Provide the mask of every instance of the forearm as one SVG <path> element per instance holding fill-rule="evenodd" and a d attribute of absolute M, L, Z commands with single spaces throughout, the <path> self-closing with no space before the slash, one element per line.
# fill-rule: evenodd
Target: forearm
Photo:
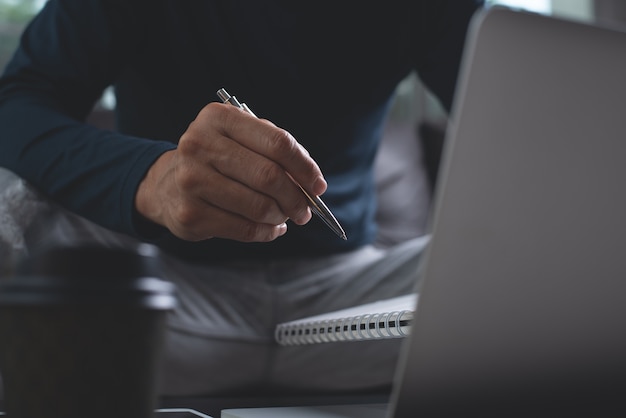
<path fill-rule="evenodd" d="M 18 48 L 0 81 L 0 164 L 24 178 L 46 195 L 68 209 L 108 228 L 134 234 L 134 196 L 138 185 L 150 166 L 165 150 L 175 148 L 174 144 L 147 140 L 98 129 L 83 122 L 104 88 L 113 83 L 128 61 L 142 46 L 147 24 L 152 21 L 143 2 L 62 0 L 51 0 L 25 30 Z"/>
<path fill-rule="evenodd" d="M 81 122 L 65 114 L 54 106 L 50 100 L 27 92 L 8 94 L 4 88 L 0 93 L 0 165 L 9 169 L 24 178 L 43 193 L 64 207 L 105 227 L 131 234 L 137 234 L 133 218 L 134 210 L 134 196 L 138 185 L 150 166 L 164 151 L 174 148 L 174 144 L 152 141 L 101 130 Z"/>

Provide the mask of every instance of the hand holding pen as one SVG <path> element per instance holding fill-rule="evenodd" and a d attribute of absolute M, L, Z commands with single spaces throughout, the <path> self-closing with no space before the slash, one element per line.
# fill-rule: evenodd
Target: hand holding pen
<path fill-rule="evenodd" d="M 307 199 L 312 212 L 318 216 L 335 234 L 344 240 L 348 239 L 343 229 L 332 213 L 324 203 L 319 196 L 309 194 L 302 186 L 296 183 Z M 257 117 L 246 104 L 238 101 L 235 96 L 232 96 L 223 88 L 217 91 L 217 95 L 221 99 L 223 103 L 227 103 L 243 110 L 253 116 Z"/>
<path fill-rule="evenodd" d="M 296 225 L 303 225 L 312 218 L 308 200 L 299 185 L 316 197 L 326 190 L 326 183 L 318 166 L 303 148 L 289 133 L 266 120 L 256 118 L 233 107 L 214 102 L 203 108 L 179 140 L 178 147 L 161 155 L 150 167 L 136 194 L 135 202 L 138 213 L 148 220 L 164 226 L 181 239 L 196 241 L 217 237 L 241 241 L 272 241 L 287 231 L 286 220 L 291 219 Z"/>

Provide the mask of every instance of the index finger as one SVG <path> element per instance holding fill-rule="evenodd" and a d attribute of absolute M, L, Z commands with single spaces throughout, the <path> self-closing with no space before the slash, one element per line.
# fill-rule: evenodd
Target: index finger
<path fill-rule="evenodd" d="M 221 126 L 222 133 L 243 146 L 277 163 L 300 185 L 311 194 L 320 195 L 326 190 L 326 182 L 319 167 L 304 147 L 287 131 L 278 127 L 268 120 L 258 118 L 230 105 L 223 104 Z"/>

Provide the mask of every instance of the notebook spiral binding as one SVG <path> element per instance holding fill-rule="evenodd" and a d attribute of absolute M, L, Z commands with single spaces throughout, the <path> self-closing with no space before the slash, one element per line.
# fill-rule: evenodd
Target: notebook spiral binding
<path fill-rule="evenodd" d="M 283 324 L 277 327 L 275 333 L 276 341 L 282 345 L 298 345 L 322 343 L 367 340 L 376 339 L 401 338 L 409 335 L 411 322 L 413 318 L 413 311 L 405 310 L 390 312 L 360 315 L 352 317 L 293 324 Z"/>

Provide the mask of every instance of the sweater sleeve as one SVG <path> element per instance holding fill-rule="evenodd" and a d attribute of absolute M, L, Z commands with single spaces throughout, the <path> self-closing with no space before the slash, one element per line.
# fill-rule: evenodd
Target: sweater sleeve
<path fill-rule="evenodd" d="M 97 99 L 142 47 L 142 37 L 150 20 L 141 1 L 128 2 L 123 0 L 49 0 L 44 8 L 27 27 L 23 34 L 18 48 L 0 80 L 0 164 L 25 179 L 47 196 L 69 210 L 108 228 L 138 236 L 134 198 L 137 187 L 152 163 L 164 152 L 175 147 L 174 143 L 151 140 L 98 129 L 84 122 Z"/>

